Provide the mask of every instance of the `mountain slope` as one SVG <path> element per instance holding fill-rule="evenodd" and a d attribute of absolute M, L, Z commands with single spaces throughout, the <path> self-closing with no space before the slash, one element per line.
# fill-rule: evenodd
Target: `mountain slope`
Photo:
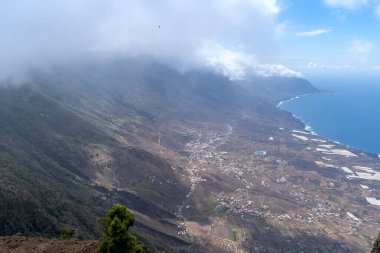
<path fill-rule="evenodd" d="M 73 224 L 81 227 L 83 236 L 87 236 L 93 233 L 92 229 L 95 225 L 94 219 L 107 204 L 94 193 L 86 184 L 82 183 L 84 175 L 78 168 L 87 166 L 87 162 L 82 146 L 85 141 L 96 135 L 96 131 L 82 120 L 63 108 L 53 101 L 31 87 L 2 89 L 0 115 L 1 119 L 1 176 L 2 180 L 1 185 L 2 202 L 1 215 L 1 234 L 12 234 L 16 233 L 29 234 L 47 234 L 56 235 L 61 224 Z M 81 213 L 73 213 L 72 210 L 81 210 Z"/>
<path fill-rule="evenodd" d="M 289 99 L 292 97 L 319 92 L 319 90 L 306 80 L 299 78 L 290 78 L 280 77 L 264 78 L 257 77 L 252 80 L 248 81 L 239 81 L 238 84 L 245 88 L 245 89 L 269 102 L 276 104 L 281 101 Z"/>
<path fill-rule="evenodd" d="M 56 236 L 60 227 L 70 225 L 78 228 L 80 236 L 87 237 L 97 236 L 95 220 L 115 201 L 124 202 L 139 214 L 149 217 L 141 227 L 156 230 L 160 225 L 151 226 L 154 220 L 167 219 L 170 224 L 164 233 L 176 226 L 174 214 L 188 192 L 189 183 L 184 170 L 173 171 L 172 167 L 180 165 L 183 158 L 169 150 L 182 150 L 190 136 L 164 126 L 168 121 L 177 124 L 178 120 L 187 122 L 210 119 L 208 115 L 213 115 L 212 121 L 219 122 L 228 114 L 246 107 L 263 107 L 276 112 L 258 97 L 252 101 L 252 96 L 247 96 L 241 88 L 233 85 L 225 78 L 205 72 L 196 72 L 181 74 L 157 63 L 142 63 L 132 64 L 128 61 L 121 60 L 104 65 L 82 65 L 70 67 L 59 67 L 46 71 L 33 72 L 30 84 L 24 86 L 3 88 L 0 96 L 1 160 L 1 189 L 2 199 L 1 220 L 3 225 L 1 235 L 14 234 Z M 162 145 L 157 145 L 157 139 L 162 135 Z M 166 161 L 161 159 L 163 150 L 170 155 L 163 155 Z"/>
<path fill-rule="evenodd" d="M 2 235 L 20 233 L 26 235 L 40 235 L 57 236 L 59 228 L 65 225 L 74 226 L 81 237 L 94 237 L 99 235 L 99 228 L 96 224 L 97 217 L 101 216 L 120 195 L 119 202 L 127 202 L 131 208 L 135 208 L 143 213 L 153 214 L 152 218 L 173 216 L 169 213 L 175 204 L 175 198 L 186 191 L 179 186 L 159 187 L 147 193 L 151 186 L 144 187 L 140 181 L 150 173 L 152 176 L 165 178 L 169 180 L 177 181 L 169 165 L 160 158 L 138 148 L 124 145 L 80 115 L 50 97 L 37 88 L 24 86 L 16 88 L 2 88 L 0 101 L 1 105 L 0 115 L 1 141 L 1 195 L 2 205 L 0 217 L 2 226 L 0 231 Z M 143 201 L 133 193 L 123 199 L 123 188 L 132 185 L 143 190 L 142 196 L 147 198 Z M 163 203 L 169 196 L 167 192 L 177 193 L 166 206 L 161 210 L 157 203 Z M 128 203 L 127 198 L 136 198 L 135 203 Z M 124 180 L 115 180 L 116 175 Z M 147 199 L 152 198 L 154 202 Z"/>
<path fill-rule="evenodd" d="M 337 145 L 304 133 L 303 124 L 275 106 L 281 100 L 318 90 L 305 80 L 276 78 L 258 78 L 249 82 L 233 82 L 216 74 L 200 70 L 182 73 L 155 62 L 118 59 L 76 63 L 33 72 L 27 85 L 10 88 L 1 88 L 0 103 L 1 148 L 2 198 L 6 200 L 0 216 L 5 225 L 2 234 L 38 234 L 54 236 L 62 225 L 73 225 L 82 237 L 97 237 L 95 221 L 113 203 L 126 204 L 136 215 L 136 235 L 153 249 L 180 252 L 248 252 L 253 249 L 271 252 L 291 251 L 300 252 L 307 250 L 326 252 L 330 250 L 360 252 L 368 246 L 366 225 L 352 233 L 343 233 L 341 228 L 354 226 L 345 218 L 347 212 L 372 219 L 376 216 L 375 210 L 353 200 L 350 191 L 360 192 L 356 183 L 348 180 L 340 170 L 322 168 L 323 162 L 348 166 L 352 163 L 368 166 L 375 164 L 366 154 L 358 154 L 356 158 L 342 159 L 338 156 L 326 155 L 316 151 L 320 141 L 329 145 Z M 306 220 L 305 216 L 315 213 L 324 214 L 325 210 L 341 210 L 337 224 L 328 217 L 320 220 Z M 20 223 L 14 214 L 20 211 Z M 291 215 L 295 217 L 291 223 L 286 219 Z M 40 217 L 38 223 L 34 222 L 35 217 Z M 316 226 L 325 229 L 316 231 Z M 339 239 L 333 234 L 342 234 Z"/>

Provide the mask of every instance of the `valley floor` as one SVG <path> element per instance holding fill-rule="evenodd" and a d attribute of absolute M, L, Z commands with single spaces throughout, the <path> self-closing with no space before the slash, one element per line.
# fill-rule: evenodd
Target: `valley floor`
<path fill-rule="evenodd" d="M 180 224 L 178 234 L 206 246 L 219 249 L 224 252 L 248 252 L 253 249 L 258 252 L 301 252 L 305 249 L 326 252 L 365 252 L 371 249 L 378 227 L 378 207 L 370 201 L 370 196 L 376 196 L 378 172 L 369 168 L 377 168 L 376 159 L 356 150 L 352 150 L 299 130 L 279 129 L 270 133 L 266 132 L 252 134 L 252 131 L 246 132 L 242 124 L 227 124 L 219 129 L 211 125 L 185 131 L 189 135 L 193 135 L 193 140 L 186 145 L 189 156 L 188 165 L 182 164 L 188 171 L 192 185 L 187 198 L 178 210 L 178 217 L 183 220 Z"/>

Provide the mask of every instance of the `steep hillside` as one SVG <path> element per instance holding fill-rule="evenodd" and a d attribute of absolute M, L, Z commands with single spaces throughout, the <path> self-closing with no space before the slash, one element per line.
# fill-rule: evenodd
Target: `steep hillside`
<path fill-rule="evenodd" d="M 370 221 L 377 218 L 376 208 L 363 205 L 363 199 L 367 194 L 356 180 L 349 180 L 341 170 L 334 168 L 349 167 L 353 164 L 370 167 L 376 166 L 374 158 L 304 132 L 303 124 L 275 106 L 280 101 L 294 96 L 319 91 L 303 79 L 259 78 L 246 82 L 233 82 L 219 75 L 205 71 L 179 72 L 156 62 L 119 59 L 75 63 L 32 72 L 28 84 L 0 89 L 1 193 L 2 206 L 0 210 L 1 236 L 13 234 L 55 236 L 60 227 L 70 225 L 77 228 L 80 237 L 95 238 L 99 235 L 95 218 L 103 214 L 114 203 L 126 204 L 136 215 L 135 232 L 143 242 L 154 250 L 163 249 L 169 252 L 248 252 L 254 250 L 269 252 L 291 251 L 296 252 L 308 251 L 362 252 L 372 244 L 367 223 L 356 229 L 354 221 L 347 217 L 347 213 Z M 326 150 L 334 146 L 335 153 L 320 153 L 322 142 Z M 349 154 L 348 158 L 340 156 L 339 152 Z M 376 188 L 376 182 L 367 185 Z"/>
<path fill-rule="evenodd" d="M 304 79 L 298 78 L 272 77 L 271 78 L 257 77 L 249 81 L 240 81 L 237 83 L 253 94 L 260 97 L 269 102 L 277 104 L 281 101 L 297 96 L 302 95 L 315 93 L 321 91 L 314 87 L 311 83 Z"/>
<path fill-rule="evenodd" d="M 79 114 L 70 108 L 60 103 L 36 87 L 23 86 L 21 87 L 1 88 L 0 103 L 1 153 L 0 157 L 1 167 L 1 207 L 0 211 L 1 235 L 10 235 L 18 233 L 25 235 L 57 236 L 59 228 L 68 225 L 78 228 L 78 236 L 88 238 L 99 237 L 99 228 L 96 224 L 96 219 L 104 213 L 114 201 L 125 203 L 143 214 L 148 214 L 152 218 L 162 218 L 173 217 L 172 213 L 181 199 L 181 194 L 186 195 L 186 189 L 164 160 L 141 149 L 122 143 L 100 128 L 83 114 Z M 177 182 L 176 185 L 154 187 L 145 183 L 147 175 Z M 141 196 L 137 196 L 133 189 L 141 190 Z"/>
<path fill-rule="evenodd" d="M 0 234 L 5 235 L 20 233 L 27 235 L 57 235 L 58 229 L 66 223 L 80 228 L 80 234 L 86 237 L 94 233 L 95 219 L 108 204 L 100 197 L 98 193 L 89 187 L 84 169 L 89 167 L 89 162 L 84 145 L 88 143 L 107 142 L 110 138 L 100 134 L 91 125 L 34 88 L 30 87 L 22 87 L 18 88 L 2 88 L 0 95 L 1 159 L 1 177 L 0 190 L 2 206 L 0 218 L 2 224 Z"/>

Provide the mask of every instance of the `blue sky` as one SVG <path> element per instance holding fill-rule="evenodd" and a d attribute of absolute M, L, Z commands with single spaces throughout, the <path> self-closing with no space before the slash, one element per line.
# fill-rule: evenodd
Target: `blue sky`
<path fill-rule="evenodd" d="M 380 25 L 380 13 L 375 13 L 380 3 L 376 1 L 334 0 L 336 1 L 314 0 L 307 1 L 301 0 L 283 1 L 279 3 L 282 8 L 277 18 L 279 23 L 284 23 L 285 29 L 284 35 L 281 39 L 281 57 L 277 60 L 281 61 L 282 56 L 284 60 L 282 63 L 303 72 L 311 72 L 316 71 L 323 72 L 334 71 L 347 69 L 347 71 L 355 72 L 372 70 L 378 67 L 380 35 L 379 31 Z M 315 33 L 314 37 L 312 32 L 318 30 L 326 32 Z M 300 36 L 301 34 L 311 36 Z"/>
<path fill-rule="evenodd" d="M 271 76 L 291 76 L 330 75 L 337 72 L 350 75 L 368 73 L 373 74 L 380 73 L 380 35 L 379 31 L 380 19 L 380 0 L 175 0 L 67 0 L 63 1 L 43 0 L 1 0 L 0 5 L 0 36 L 1 40 L 0 55 L 0 76 L 4 77 L 33 66 L 43 66 L 80 57 L 87 54 L 102 53 L 139 57 L 148 56 L 171 65 L 182 70 L 203 67 L 211 68 L 233 79 L 246 79 L 252 75 Z"/>

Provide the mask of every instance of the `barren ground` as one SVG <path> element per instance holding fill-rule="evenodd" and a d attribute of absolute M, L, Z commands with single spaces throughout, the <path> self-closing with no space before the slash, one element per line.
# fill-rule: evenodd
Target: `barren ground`
<path fill-rule="evenodd" d="M 68 240 L 62 240 L 52 239 L 38 238 L 16 237 L 0 237 L 0 253 L 95 253 L 98 245 L 98 241 L 90 241 Z"/>

